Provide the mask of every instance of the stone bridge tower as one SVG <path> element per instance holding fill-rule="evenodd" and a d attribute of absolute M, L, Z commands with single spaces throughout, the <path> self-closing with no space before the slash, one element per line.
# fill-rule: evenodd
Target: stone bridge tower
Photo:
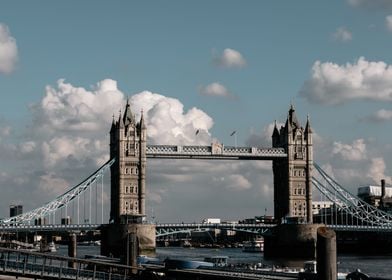
<path fill-rule="evenodd" d="M 110 221 L 118 224 L 141 223 L 145 214 L 145 192 L 146 160 L 146 146 L 147 134 L 142 113 L 139 123 L 137 123 L 127 100 L 124 114 L 119 117 L 118 121 L 113 120 L 110 132 L 110 158 L 116 158 L 115 162 L 111 167 L 111 202 Z"/>
<path fill-rule="evenodd" d="M 113 120 L 110 131 L 110 157 L 116 159 L 111 168 L 111 192 L 110 223 L 104 226 L 101 230 L 101 237 L 102 241 L 101 250 L 101 255 L 119 257 L 125 265 L 136 266 L 137 255 L 145 255 L 154 254 L 156 245 L 155 226 L 144 221 L 145 214 L 146 178 L 146 152 L 147 132 L 142 112 L 140 121 L 136 122 L 135 117 L 132 113 L 128 100 L 124 112 L 117 121 Z"/>
<path fill-rule="evenodd" d="M 293 219 L 298 223 L 313 223 L 312 212 L 312 187 L 311 183 L 313 163 L 313 148 L 312 131 L 308 117 L 305 128 L 302 127 L 296 116 L 294 107 L 291 105 L 285 125 L 278 130 L 276 123 L 272 137 L 272 143 L 273 147 L 277 147 L 284 148 L 287 154 L 287 158 L 277 159 L 273 159 L 274 189 L 274 209 L 275 217 L 280 221 L 287 218 Z"/>

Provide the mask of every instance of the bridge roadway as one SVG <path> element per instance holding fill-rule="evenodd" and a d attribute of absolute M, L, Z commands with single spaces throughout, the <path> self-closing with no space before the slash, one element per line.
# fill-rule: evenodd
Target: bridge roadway
<path fill-rule="evenodd" d="M 156 224 L 156 236 L 161 237 L 178 233 L 189 233 L 193 231 L 200 231 L 212 229 L 230 230 L 240 232 L 245 232 L 257 235 L 264 235 L 271 229 L 277 225 L 275 224 L 265 224 L 261 223 L 257 224 L 241 224 L 221 223 L 217 224 L 205 223 L 166 223 L 162 224 Z M 105 226 L 100 224 L 71 224 L 67 225 L 55 224 L 51 225 L 0 225 L 0 232 L 7 232 L 11 233 L 16 232 L 69 232 L 92 231 L 99 231 L 101 226 Z M 338 232 L 347 232 L 351 231 L 360 232 L 392 232 L 392 225 L 378 226 L 354 225 L 329 225 L 327 226 Z"/>
<path fill-rule="evenodd" d="M 271 160 L 277 158 L 286 158 L 287 154 L 283 148 L 267 148 L 245 147 L 226 147 L 219 143 L 212 143 L 212 146 L 186 146 L 164 145 L 147 145 L 146 152 L 147 158 L 161 158 L 184 159 L 213 159 L 230 160 L 234 159 L 249 160 Z"/>

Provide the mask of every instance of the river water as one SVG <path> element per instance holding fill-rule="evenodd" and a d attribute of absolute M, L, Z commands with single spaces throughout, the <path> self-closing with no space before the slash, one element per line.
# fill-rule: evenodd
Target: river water
<path fill-rule="evenodd" d="M 261 263 L 269 265 L 293 267 L 299 268 L 303 267 L 303 261 L 275 260 L 265 260 L 262 253 L 250 253 L 242 252 L 242 248 L 231 248 L 215 249 L 199 248 L 163 247 L 157 249 L 156 253 L 157 257 L 163 260 L 168 257 L 171 258 L 195 260 L 202 260 L 206 257 L 220 255 L 229 257 L 229 263 L 245 263 L 252 264 Z M 358 268 L 363 272 L 375 277 L 375 276 L 392 279 L 392 255 L 375 256 L 351 255 L 338 255 L 338 272 L 351 272 Z M 100 246 L 78 246 L 77 251 L 78 257 L 84 258 L 85 255 L 96 255 L 100 253 Z M 60 246 L 57 254 L 67 256 L 67 246 Z"/>

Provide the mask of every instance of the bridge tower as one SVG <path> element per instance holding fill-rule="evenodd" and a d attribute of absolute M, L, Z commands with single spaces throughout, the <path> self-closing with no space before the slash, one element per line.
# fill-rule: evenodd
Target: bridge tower
<path fill-rule="evenodd" d="M 147 135 L 146 128 L 142 113 L 140 121 L 136 123 L 134 114 L 133 116 L 128 100 L 123 115 L 120 114 L 118 121 L 113 120 L 110 132 L 110 154 L 111 158 L 116 158 L 115 162 L 111 167 L 111 202 L 110 221 L 121 224 L 135 223 L 140 223 L 145 215 L 145 198 L 146 154 L 146 145 Z"/>
<path fill-rule="evenodd" d="M 116 159 L 111 168 L 111 194 L 110 223 L 104 226 L 101 231 L 102 236 L 101 255 L 120 257 L 124 264 L 136 266 L 136 260 L 138 255 L 147 255 L 154 254 L 156 245 L 155 240 L 155 225 L 144 222 L 145 212 L 146 180 L 146 153 L 147 131 L 142 112 L 140 122 L 136 122 L 135 117 L 132 113 L 128 100 L 124 112 L 117 121 L 113 119 L 110 131 L 110 157 Z"/>
<path fill-rule="evenodd" d="M 273 147 L 277 147 L 284 148 L 287 154 L 287 158 L 278 159 L 274 159 L 273 163 L 274 185 L 274 207 L 275 217 L 280 220 L 284 218 L 294 218 L 297 222 L 301 223 L 305 222 L 310 224 L 313 222 L 312 213 L 312 191 L 311 184 L 313 160 L 313 146 L 312 131 L 308 117 L 305 128 L 302 127 L 296 116 L 294 107 L 291 105 L 285 125 L 278 130 L 276 123 L 274 129 L 272 137 L 272 143 Z"/>

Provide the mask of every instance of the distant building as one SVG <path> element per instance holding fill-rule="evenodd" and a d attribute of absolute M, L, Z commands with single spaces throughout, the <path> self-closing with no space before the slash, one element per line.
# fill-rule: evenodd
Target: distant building
<path fill-rule="evenodd" d="M 333 204 L 333 202 L 329 201 L 313 201 L 312 204 L 312 211 L 313 215 L 317 215 L 325 209 L 330 209 Z"/>
<path fill-rule="evenodd" d="M 207 224 L 219 224 L 221 223 L 221 219 L 219 218 L 206 218 L 202 220 L 202 223 Z"/>
<path fill-rule="evenodd" d="M 23 205 L 10 205 L 10 217 L 13 217 L 19 215 L 23 213 Z"/>
<path fill-rule="evenodd" d="M 381 186 L 377 185 L 371 185 L 365 186 L 358 188 L 358 197 L 369 204 L 379 208 L 390 209 L 392 209 L 392 187 L 387 187 L 385 184 L 385 180 L 381 180 Z"/>

